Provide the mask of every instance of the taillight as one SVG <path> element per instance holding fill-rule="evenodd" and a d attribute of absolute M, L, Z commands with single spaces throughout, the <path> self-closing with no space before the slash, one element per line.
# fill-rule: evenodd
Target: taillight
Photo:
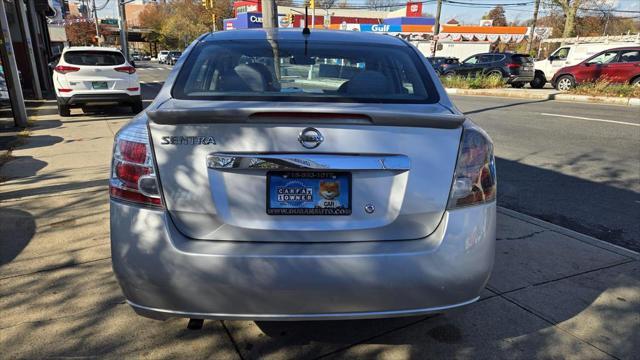
<path fill-rule="evenodd" d="M 517 69 L 521 67 L 521 64 L 515 63 L 508 63 L 507 66 L 509 69 Z"/>
<path fill-rule="evenodd" d="M 126 73 L 131 74 L 135 73 L 136 71 L 135 67 L 131 66 L 122 66 L 114 68 L 115 71 L 122 72 Z"/>
<path fill-rule="evenodd" d="M 55 71 L 59 73 L 64 74 L 71 72 L 75 72 L 80 70 L 80 68 L 71 66 L 61 65 L 59 65 L 55 67 L 54 70 Z"/>
<path fill-rule="evenodd" d="M 153 157 L 149 143 L 148 132 L 144 121 L 138 121 L 127 125 L 116 135 L 113 153 L 112 167 L 110 181 L 110 194 L 112 198 L 123 200 L 130 202 L 157 207 L 163 207 L 160 196 L 160 192 L 154 169 Z"/>
<path fill-rule="evenodd" d="M 485 132 L 470 121 L 466 121 L 464 127 L 451 191 L 448 204 L 448 209 L 484 203 L 495 200 L 497 188 L 495 162 L 493 151 L 493 143 L 489 137 Z"/>

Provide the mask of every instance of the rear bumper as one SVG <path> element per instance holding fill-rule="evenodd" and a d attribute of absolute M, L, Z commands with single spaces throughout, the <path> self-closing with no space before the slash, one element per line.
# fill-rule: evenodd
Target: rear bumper
<path fill-rule="evenodd" d="M 154 318 L 183 317 L 221 319 L 289 320 L 354 319 L 417 315 L 441 311 L 475 302 L 488 279 L 494 262 L 496 203 L 448 211 L 437 230 L 427 238 L 415 240 L 347 243 L 267 243 L 204 241 L 189 240 L 178 232 L 165 212 L 132 206 L 111 200 L 111 243 L 113 268 L 128 303 L 141 315 Z"/>
<path fill-rule="evenodd" d="M 531 82 L 534 78 L 534 74 L 530 74 L 532 75 L 510 75 L 508 79 L 507 78 L 507 83 L 511 84 L 512 83 L 520 82 L 525 83 Z"/>
<path fill-rule="evenodd" d="M 57 97 L 58 104 L 71 106 L 80 105 L 91 103 L 120 103 L 133 104 L 141 101 L 141 95 L 132 95 L 125 93 L 103 93 L 101 94 L 75 94 L 69 97 Z"/>

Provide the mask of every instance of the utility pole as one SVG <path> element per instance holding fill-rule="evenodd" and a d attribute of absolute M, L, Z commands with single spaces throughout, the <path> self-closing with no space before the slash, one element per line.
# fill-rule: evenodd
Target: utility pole
<path fill-rule="evenodd" d="M 277 6 L 275 0 L 261 0 L 262 6 L 262 11 L 263 29 L 273 29 L 278 28 L 278 23 Z"/>
<path fill-rule="evenodd" d="M 99 30 L 99 26 L 97 13 L 97 9 L 95 4 L 95 0 L 92 0 L 93 11 L 95 26 L 96 33 L 96 37 L 98 45 L 100 45 L 101 42 Z"/>
<path fill-rule="evenodd" d="M 531 51 L 533 45 L 538 14 L 540 2 L 540 0 L 535 0 L 534 6 L 533 21 L 530 31 L 529 36 L 529 37 L 526 51 L 528 55 Z"/>
<path fill-rule="evenodd" d="M 437 7 L 435 21 L 433 29 L 434 39 L 433 41 L 432 39 L 432 47 L 431 56 L 434 57 L 436 53 L 438 38 L 440 30 L 440 21 L 442 4 L 442 0 L 438 0 L 437 3 Z"/>
<path fill-rule="evenodd" d="M 121 49 L 123 54 L 127 60 L 129 60 L 128 47 L 127 33 L 126 26 L 126 19 L 125 2 L 121 0 L 116 0 L 118 1 L 118 5 L 120 20 L 119 29 Z"/>
<path fill-rule="evenodd" d="M 313 29 L 315 29 L 315 0 L 310 0 L 310 6 L 312 10 L 312 14 L 311 27 Z"/>

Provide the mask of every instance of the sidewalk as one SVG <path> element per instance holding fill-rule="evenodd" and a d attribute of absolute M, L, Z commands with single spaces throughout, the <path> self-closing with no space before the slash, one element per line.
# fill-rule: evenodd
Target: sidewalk
<path fill-rule="evenodd" d="M 637 358 L 640 348 L 640 258 L 637 254 L 505 209 L 499 209 L 496 262 L 493 275 L 479 303 L 439 316 L 358 321 L 294 322 L 207 321 L 201 331 L 187 330 L 183 319 L 160 322 L 139 317 L 126 305 L 112 272 L 110 261 L 107 181 L 113 135 L 128 119 L 128 114 L 97 114 L 90 117 L 78 115 L 60 121 L 48 102 L 35 113 L 35 125 L 25 143 L 12 151 L 13 159 L 0 168 L 0 244 L 0 346 L 3 358 L 28 358 L 93 356 L 103 358 L 213 358 L 217 359 L 300 358 L 492 358 L 527 359 L 535 358 L 618 359 Z"/>
<path fill-rule="evenodd" d="M 508 88 L 486 89 L 470 89 L 446 88 L 447 93 L 451 95 L 474 96 L 485 96 L 502 97 L 526 99 L 553 100 L 570 102 L 606 104 L 607 105 L 640 106 L 640 98 L 625 98 L 581 95 L 570 94 L 558 91 L 554 89 Z"/>

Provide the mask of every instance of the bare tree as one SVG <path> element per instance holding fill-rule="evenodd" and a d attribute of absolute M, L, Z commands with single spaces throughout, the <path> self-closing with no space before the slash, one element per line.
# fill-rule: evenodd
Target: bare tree
<path fill-rule="evenodd" d="M 388 11 L 395 7 L 397 7 L 398 2 L 394 0 L 367 0 L 366 4 L 370 9 L 377 10 L 386 10 Z"/>

